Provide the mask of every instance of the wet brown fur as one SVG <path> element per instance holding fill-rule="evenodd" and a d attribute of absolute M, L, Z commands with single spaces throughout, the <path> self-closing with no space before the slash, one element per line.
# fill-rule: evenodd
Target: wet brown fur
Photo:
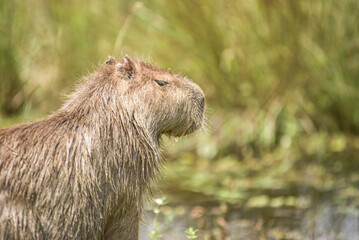
<path fill-rule="evenodd" d="M 143 202 L 149 194 L 152 184 L 159 172 L 160 163 L 159 142 L 162 134 L 177 136 L 186 135 L 200 128 L 203 120 L 204 104 L 204 94 L 198 86 L 185 78 L 170 73 L 144 62 L 127 57 L 120 60 L 111 58 L 95 72 L 85 77 L 82 82 L 61 109 L 42 121 L 27 123 L 0 130 L 0 239 L 138 239 L 138 226 L 143 210 Z M 160 86 L 154 80 L 166 81 L 168 85 Z"/>

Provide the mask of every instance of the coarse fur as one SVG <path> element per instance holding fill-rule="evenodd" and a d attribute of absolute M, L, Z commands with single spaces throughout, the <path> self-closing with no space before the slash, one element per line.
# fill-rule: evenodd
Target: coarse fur
<path fill-rule="evenodd" d="M 199 87 L 189 80 L 136 59 L 126 57 L 122 59 L 111 58 L 93 73 L 85 77 L 82 82 L 61 109 L 42 121 L 27 123 L 0 130 L 0 239 L 120 239 L 125 240 L 138 239 L 138 229 L 143 209 L 143 203 L 151 190 L 151 185 L 159 173 L 160 163 L 159 143 L 162 135 L 181 136 L 191 133 L 201 127 L 203 119 L 205 103 L 203 93 Z"/>

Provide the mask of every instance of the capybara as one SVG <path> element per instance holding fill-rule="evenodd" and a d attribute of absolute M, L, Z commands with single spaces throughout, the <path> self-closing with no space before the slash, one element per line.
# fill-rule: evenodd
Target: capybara
<path fill-rule="evenodd" d="M 127 240 L 138 239 L 138 230 L 145 200 L 151 196 L 151 188 L 161 167 L 160 151 L 161 135 L 165 135 L 178 137 L 189 134 L 200 128 L 204 119 L 205 97 L 200 87 L 185 77 L 173 74 L 143 61 L 126 57 L 119 59 L 111 58 L 91 74 L 83 78 L 74 92 L 60 109 L 44 120 L 22 124 L 0 130 L 0 239 L 116 239 Z"/>

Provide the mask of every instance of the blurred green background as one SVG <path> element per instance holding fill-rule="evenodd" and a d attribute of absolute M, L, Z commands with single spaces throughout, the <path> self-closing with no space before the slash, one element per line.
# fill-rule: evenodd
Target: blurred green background
<path fill-rule="evenodd" d="M 24 121 L 40 119 L 56 110 L 64 101 L 64 95 L 70 93 L 76 80 L 107 59 L 107 55 L 118 56 L 127 54 L 147 59 L 163 67 L 190 77 L 202 87 L 207 97 L 207 130 L 178 142 L 166 141 L 167 168 L 163 170 L 166 181 L 159 185 L 170 203 L 197 206 L 209 201 L 217 204 L 223 211 L 223 205 L 241 209 L 281 208 L 285 206 L 315 210 L 315 193 L 334 193 L 328 197 L 331 203 L 358 212 L 359 196 L 359 0 L 303 0 L 299 1 L 279 0 L 240 0 L 232 1 L 190 0 L 176 1 L 154 0 L 132 1 L 102 0 L 33 0 L 29 1 L 11 0 L 0 0 L 0 126 L 4 127 Z M 204 235 L 222 239 L 202 225 L 194 223 L 199 228 L 203 228 Z M 257 231 L 257 237 L 272 234 L 273 228 L 267 232 Z M 209 228 L 225 229 L 219 222 Z M 222 220 L 230 223 L 227 213 L 226 209 Z"/>

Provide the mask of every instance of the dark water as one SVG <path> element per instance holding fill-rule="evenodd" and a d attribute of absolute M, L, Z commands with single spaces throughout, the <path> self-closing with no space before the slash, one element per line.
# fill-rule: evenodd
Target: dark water
<path fill-rule="evenodd" d="M 194 157 L 192 162 L 184 161 L 167 162 L 166 182 L 159 187 L 166 197 L 165 204 L 155 207 L 149 205 L 146 217 L 141 229 L 141 239 L 160 239 L 167 240 L 188 239 L 185 231 L 190 227 L 199 230 L 197 239 L 206 240 L 336 240 L 359 240 L 359 139 L 354 139 L 339 151 L 330 151 L 330 147 L 312 147 L 316 144 L 309 144 L 314 150 L 310 154 L 301 148 L 294 155 L 292 150 L 289 154 L 277 155 L 273 154 L 259 159 L 217 159 L 210 164 L 204 164 L 201 160 Z M 154 207 L 159 210 L 157 214 L 153 212 Z M 156 234 L 149 237 L 154 229 Z"/>
<path fill-rule="evenodd" d="M 167 192 L 167 204 L 160 207 L 161 211 L 157 216 L 149 209 L 141 230 L 141 239 L 150 239 L 150 231 L 154 229 L 159 233 L 160 237 L 154 239 L 187 239 L 185 231 L 189 226 L 199 230 L 197 239 L 225 240 L 230 239 L 236 240 L 243 239 L 269 239 L 294 240 L 298 239 L 323 240 L 354 240 L 359 239 L 359 198 L 355 188 L 345 189 L 344 198 L 340 201 L 344 189 L 338 189 L 334 191 L 318 192 L 311 190 L 302 195 L 294 195 L 288 191 L 282 192 L 277 190 L 273 191 L 253 191 L 253 196 L 239 204 L 217 202 L 207 196 L 183 191 L 178 191 L 176 196 L 174 188 Z"/>

